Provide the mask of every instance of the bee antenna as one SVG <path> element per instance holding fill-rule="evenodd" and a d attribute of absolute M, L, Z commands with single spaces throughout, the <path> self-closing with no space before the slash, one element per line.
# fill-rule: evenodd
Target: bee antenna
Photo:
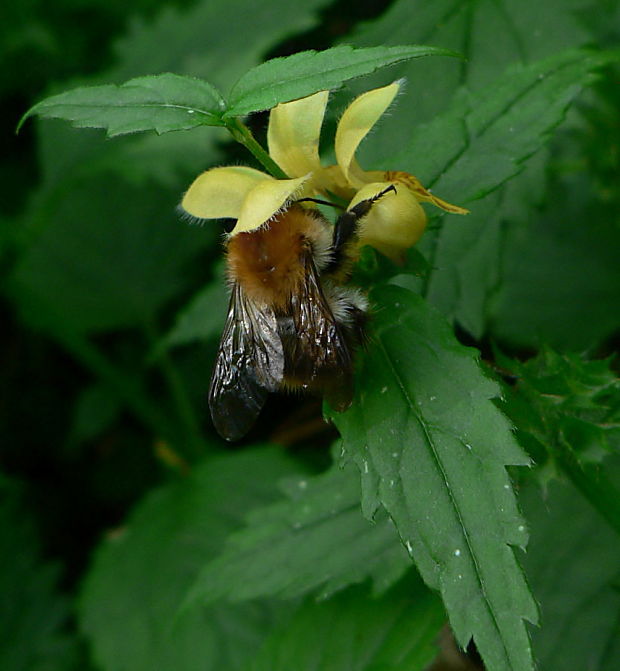
<path fill-rule="evenodd" d="M 337 208 L 337 209 L 344 210 L 345 208 L 340 205 L 324 200 L 310 197 L 306 197 L 294 201 L 297 203 L 307 202 L 311 202 Z"/>

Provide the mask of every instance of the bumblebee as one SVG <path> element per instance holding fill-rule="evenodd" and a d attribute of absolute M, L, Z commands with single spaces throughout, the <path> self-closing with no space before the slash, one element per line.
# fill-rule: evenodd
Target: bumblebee
<path fill-rule="evenodd" d="M 396 189 L 391 186 L 369 199 L 363 201 L 341 214 L 333 226 L 318 210 L 302 205 L 306 201 L 328 204 L 315 199 L 303 199 L 295 202 L 256 230 L 236 234 L 227 240 L 227 270 L 231 293 L 229 308 L 212 375 L 209 392 L 209 406 L 215 428 L 223 438 L 232 441 L 242 438 L 253 425 L 270 392 L 283 389 L 308 391 L 320 394 L 339 412 L 350 406 L 353 390 L 353 349 L 363 338 L 368 302 L 366 296 L 357 289 L 342 285 L 350 275 L 358 225 L 379 198 Z"/>

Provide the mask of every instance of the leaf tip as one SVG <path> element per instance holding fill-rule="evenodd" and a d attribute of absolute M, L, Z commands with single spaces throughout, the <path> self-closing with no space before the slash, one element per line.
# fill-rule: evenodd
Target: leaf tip
<path fill-rule="evenodd" d="M 23 114 L 19 120 L 15 129 L 15 134 L 17 135 L 29 117 L 33 116 L 33 112 L 37 106 L 32 107 Z"/>

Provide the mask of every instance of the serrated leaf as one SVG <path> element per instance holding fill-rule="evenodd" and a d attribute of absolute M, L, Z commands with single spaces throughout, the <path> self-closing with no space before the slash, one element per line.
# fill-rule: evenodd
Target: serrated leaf
<path fill-rule="evenodd" d="M 436 656 L 439 631 L 446 618 L 440 601 L 416 579 L 402 582 L 380 598 L 371 598 L 366 589 L 358 588 L 350 589 L 326 602 L 306 602 L 285 625 L 271 635 L 248 667 L 248 671 L 340 671 L 366 671 L 384 669 L 394 671 L 424 671 Z"/>
<path fill-rule="evenodd" d="M 72 671 L 77 668 L 78 647 L 77 636 L 71 636 L 67 631 L 67 623 L 70 616 L 69 600 L 57 590 L 59 566 L 41 563 L 34 525 L 22 504 L 22 496 L 17 486 L 0 475 L 0 593 L 0 668 L 4 671 L 21 671 L 35 669 L 50 671 Z"/>
<path fill-rule="evenodd" d="M 370 294 L 377 307 L 373 319 L 374 328 L 367 358 L 363 360 L 358 383 L 361 391 L 349 412 L 331 417 L 341 431 L 346 454 L 356 462 L 362 475 L 364 509 L 370 517 L 382 506 L 388 512 L 427 584 L 441 592 L 456 638 L 465 647 L 472 635 L 489 671 L 533 669 L 533 662 L 524 620 L 537 621 L 537 610 L 511 546 L 524 547 L 528 535 L 516 504 L 505 465 L 526 465 L 528 461 L 511 434 L 511 427 L 491 401 L 500 393 L 496 384 L 481 374 L 473 351 L 460 345 L 443 319 L 418 296 L 400 287 L 385 286 Z"/>
<path fill-rule="evenodd" d="M 531 525 L 531 541 L 524 562 L 534 593 L 541 603 L 541 627 L 532 632 L 533 647 L 541 669 L 587 669 L 603 671 L 620 668 L 620 649 L 618 645 L 620 614 L 620 541 L 618 536 L 587 503 L 571 485 L 555 481 L 550 483 L 544 495 L 533 482 L 523 490 L 521 501 Z"/>
<path fill-rule="evenodd" d="M 463 86 L 473 91 L 492 84 L 508 66 L 520 62 L 527 64 L 546 57 L 565 49 L 600 41 L 584 27 L 582 16 L 603 13 L 596 0 L 549 0 L 542 6 L 535 0 L 474 0 L 464 3 L 442 0 L 416 5 L 413 12 L 410 0 L 397 0 L 376 20 L 361 24 L 353 34 L 346 36 L 347 43 L 360 47 L 399 44 L 404 42 L 431 44 L 454 50 L 462 54 L 465 60 L 455 66 L 439 59 L 428 59 L 422 63 L 413 61 L 396 66 L 397 76 L 407 78 L 412 88 L 412 102 L 410 106 L 397 105 L 391 112 L 390 125 L 396 125 L 401 133 L 390 137 L 390 133 L 377 129 L 377 146 L 394 153 L 412 124 L 428 121 L 444 111 L 449 104 L 455 90 Z M 380 77 L 370 76 L 371 84 L 378 86 L 383 83 Z"/>
<path fill-rule="evenodd" d="M 583 86 L 593 81 L 593 72 L 617 57 L 613 54 L 599 54 L 571 49 L 532 65 L 511 67 L 498 82 L 477 94 L 462 93 L 449 110 L 428 124 L 415 129 L 408 149 L 390 161 L 420 176 L 428 187 L 456 202 L 464 204 L 481 198 L 497 189 L 523 169 L 523 162 L 542 147 L 553 128 L 562 121 L 567 108 Z M 438 233 L 427 237 L 423 244 L 430 250 L 430 263 L 436 270 L 431 275 L 426 296 L 447 314 L 455 316 L 478 337 L 484 331 L 486 305 L 490 292 L 497 284 L 500 236 L 495 235 L 496 244 L 489 246 L 485 258 L 476 253 L 476 246 L 483 235 L 488 241 L 489 211 L 493 221 L 501 211 L 492 200 L 487 207 L 471 207 L 472 213 L 465 221 L 445 220 Z M 478 299 L 474 301 L 455 301 L 453 297 L 471 290 L 468 284 L 481 282 Z M 475 268 L 496 268 L 487 278 L 476 279 L 468 265 Z M 469 263 L 472 255 L 476 258 L 476 264 Z M 508 208 L 503 217 L 511 215 Z"/>
<path fill-rule="evenodd" d="M 378 515 L 373 525 L 361 515 L 359 478 L 354 470 L 334 468 L 321 476 L 288 480 L 285 484 L 287 499 L 252 512 L 247 519 L 246 528 L 230 537 L 223 552 L 202 570 L 186 601 L 186 606 L 226 598 L 235 601 L 267 596 L 289 598 L 316 591 L 324 597 L 348 585 L 373 577 L 377 589 L 384 589 L 396 581 L 411 564 L 399 542 L 392 524 L 385 515 Z"/>
<path fill-rule="evenodd" d="M 238 669 L 253 655 L 267 630 L 272 626 L 277 609 L 262 603 L 193 610 L 175 618 L 180 602 L 200 567 L 216 553 L 227 534 L 238 526 L 246 509 L 266 503 L 274 498 L 276 479 L 291 473 L 294 467 L 279 451 L 263 448 L 209 460 L 194 470 L 190 476 L 150 494 L 137 508 L 126 525 L 110 535 L 101 546 L 83 587 L 79 611 L 81 627 L 90 640 L 96 662 L 106 671 L 152 671 L 180 671 Z"/>
<path fill-rule="evenodd" d="M 582 16 L 596 13 L 598 6 L 589 0 L 551 0 L 540 8 L 534 1 L 502 0 L 491 3 L 486 0 L 474 0 L 465 4 L 442 0 L 417 7 L 412 13 L 409 0 L 396 1 L 377 21 L 363 24 L 358 32 L 346 40 L 358 46 L 398 44 L 404 40 L 429 43 L 459 51 L 467 60 L 456 67 L 442 59 L 429 59 L 396 66 L 396 74 L 407 79 L 411 88 L 390 111 L 390 119 L 377 126 L 361 150 L 360 161 L 364 167 L 381 164 L 388 169 L 403 167 L 426 181 L 446 167 L 442 157 L 441 146 L 458 147 L 463 136 L 459 115 L 426 144 L 411 148 L 409 167 L 396 163 L 388 157 L 399 155 L 414 126 L 444 114 L 455 92 L 464 85 L 476 97 L 487 86 L 491 98 L 508 80 L 504 72 L 517 63 L 531 64 L 565 49 L 599 41 L 584 28 Z M 513 197 L 494 204 L 490 201 L 475 205 L 467 219 L 447 217 L 450 232 L 442 231 L 442 242 L 446 248 L 445 262 L 440 251 L 434 266 L 433 302 L 449 315 L 454 316 L 477 338 L 484 331 L 488 313 L 492 308 L 491 295 L 498 283 L 500 251 L 493 221 L 514 217 Z M 532 282 L 546 298 L 546 283 L 537 279 L 551 264 L 538 261 L 531 266 L 537 273 Z M 539 313 L 542 320 L 548 314 L 549 331 L 561 303 L 548 300 Z M 521 281 L 520 269 L 515 271 L 515 291 L 521 291 L 519 305 L 526 309 L 531 297 Z M 537 333 L 537 325 L 522 317 L 511 319 L 514 332 L 519 326 Z M 433 190 L 450 201 L 460 203 L 461 193 L 446 191 L 437 184 Z M 427 232 L 421 250 L 429 254 L 435 238 Z M 522 265 L 529 257 L 529 252 L 520 250 L 513 258 Z M 502 316 L 503 321 L 510 317 L 512 298 L 508 296 Z M 516 138 L 503 138 L 496 143 L 495 150 L 509 145 Z M 496 168 L 490 155 L 483 166 L 490 175 Z M 597 296 L 604 292 L 604 276 L 593 288 Z M 382 85 L 381 78 L 372 76 L 364 84 Z M 602 273 L 593 262 L 595 274 L 609 277 L 612 272 Z M 556 332 L 569 334 L 573 329 L 559 327 Z M 562 260 L 563 267 L 569 268 L 571 257 Z M 533 237 L 538 234 L 539 226 L 533 225 Z"/>
<path fill-rule="evenodd" d="M 478 199 L 491 192 L 520 170 L 520 164 L 539 149 L 548 137 L 551 130 L 561 122 L 570 103 L 584 86 L 594 81 L 596 71 L 620 57 L 617 52 L 598 52 L 574 49 L 568 50 L 525 66 L 520 64 L 509 67 L 496 82 L 474 94 L 462 91 L 448 110 L 426 125 L 417 127 L 413 132 L 408 149 L 393 159 L 405 162 L 405 168 L 410 168 L 414 149 L 419 155 L 417 171 L 424 176 L 425 184 L 466 203 Z M 439 140 L 450 129 L 450 143 Z"/>
<path fill-rule="evenodd" d="M 569 449 L 580 463 L 597 462 L 620 447 L 620 380 L 611 368 L 611 360 L 588 360 L 576 354 L 561 354 L 545 347 L 539 354 L 524 363 L 499 355 L 498 361 L 504 369 L 516 376 L 516 384 L 505 387 L 505 412 L 514 422 L 520 434 L 529 434 L 528 444 L 533 440 L 544 447 L 547 458 L 552 460 L 565 450 Z"/>
<path fill-rule="evenodd" d="M 308 96 L 318 91 L 337 88 L 350 79 L 371 73 L 380 68 L 411 59 L 434 55 L 447 56 L 459 56 L 455 52 L 434 47 L 413 45 L 411 46 L 375 47 L 358 49 L 348 46 L 340 46 L 318 52 L 314 51 L 305 51 L 287 57 L 273 59 L 251 69 L 233 87 L 229 96 L 229 105 L 223 117 L 241 116 L 251 112 L 269 109 L 280 103 Z"/>
<path fill-rule="evenodd" d="M 316 28 L 320 23 L 320 11 L 328 4 L 328 0 L 308 0 L 301 5 L 282 0 L 272 0 L 268 3 L 257 3 L 250 0 L 237 0 L 233 3 L 223 0 L 199 0 L 194 4 L 181 8 L 162 6 L 153 20 L 131 22 L 125 35 L 116 45 L 117 64 L 105 77 L 118 81 L 155 72 L 173 71 L 185 75 L 207 79 L 221 90 L 226 90 L 247 71 L 258 64 L 273 47 L 294 35 Z"/>
<path fill-rule="evenodd" d="M 77 127 L 105 128 L 109 136 L 152 130 L 160 134 L 172 131 L 191 129 L 203 125 L 222 126 L 221 114 L 225 104 L 219 92 L 206 81 L 170 73 L 133 78 L 120 86 L 110 85 L 78 88 L 46 98 L 31 108 L 21 119 L 17 129 L 30 117 L 36 115 L 46 118 L 58 118 L 67 120 Z"/>

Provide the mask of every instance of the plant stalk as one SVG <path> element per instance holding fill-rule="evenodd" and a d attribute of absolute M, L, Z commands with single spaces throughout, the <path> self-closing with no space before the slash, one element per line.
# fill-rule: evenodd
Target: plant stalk
<path fill-rule="evenodd" d="M 232 135 L 234 139 L 246 147 L 259 162 L 271 175 L 277 179 L 289 179 L 286 174 L 269 155 L 267 151 L 258 143 L 247 126 L 238 118 L 234 118 L 226 121 L 226 127 Z"/>

